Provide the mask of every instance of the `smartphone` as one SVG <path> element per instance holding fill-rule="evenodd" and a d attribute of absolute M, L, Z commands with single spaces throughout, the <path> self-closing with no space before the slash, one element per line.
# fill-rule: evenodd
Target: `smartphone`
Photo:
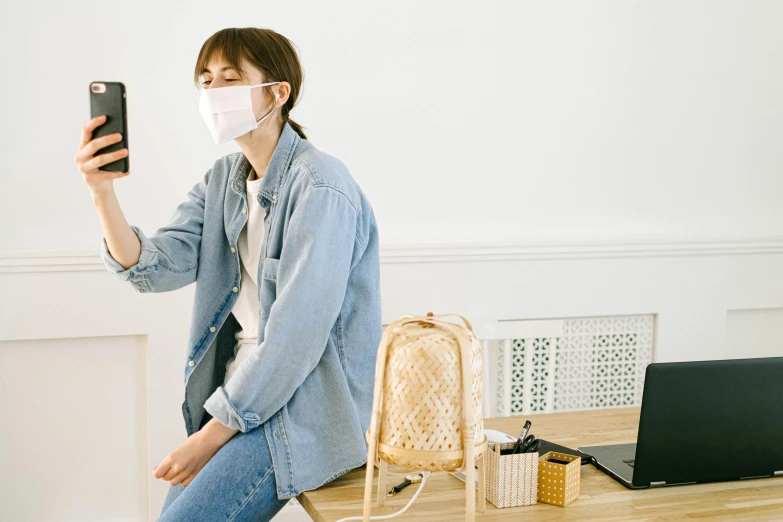
<path fill-rule="evenodd" d="M 95 129 L 92 136 L 93 139 L 120 132 L 122 137 L 121 141 L 112 144 L 97 151 L 96 155 L 112 152 L 128 147 L 127 117 L 126 104 L 126 92 L 124 84 L 120 82 L 90 82 L 90 99 L 91 119 L 103 115 L 107 117 L 105 123 Z M 125 172 L 129 171 L 129 155 L 125 157 L 102 166 L 100 170 L 106 171 Z"/>

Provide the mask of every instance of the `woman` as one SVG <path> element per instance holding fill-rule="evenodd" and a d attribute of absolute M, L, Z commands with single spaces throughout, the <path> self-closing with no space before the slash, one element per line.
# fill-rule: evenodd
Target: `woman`
<path fill-rule="evenodd" d="M 268 520 L 301 491 L 315 489 L 366 462 L 367 447 L 364 435 L 370 423 L 375 358 L 381 335 L 378 232 L 372 207 L 341 161 L 315 148 L 289 114 L 301 92 L 303 75 L 295 50 L 288 39 L 268 29 L 235 28 L 218 31 L 204 43 L 197 60 L 194 78 L 202 87 L 199 109 L 216 143 L 234 139 L 241 150 L 218 159 L 177 208 L 169 223 L 150 236 L 126 222 L 113 189 L 113 180 L 130 174 L 100 171 L 100 167 L 127 154 L 127 150 L 95 155 L 102 148 L 120 139 L 115 135 L 91 140 L 92 131 L 104 121 L 98 117 L 84 125 L 76 161 L 92 194 L 104 231 L 101 254 L 107 269 L 140 292 L 168 292 L 196 282 L 185 375 L 185 399 L 182 406 L 188 438 L 154 468 L 153 476 L 171 483 L 160 521 L 229 520 L 234 522 Z"/>

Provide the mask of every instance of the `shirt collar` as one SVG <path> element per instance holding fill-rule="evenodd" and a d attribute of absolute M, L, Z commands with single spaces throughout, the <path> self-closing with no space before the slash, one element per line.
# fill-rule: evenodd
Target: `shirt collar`
<path fill-rule="evenodd" d="M 270 159 L 266 172 L 263 176 L 258 192 L 270 200 L 276 199 L 279 188 L 292 159 L 295 150 L 301 138 L 286 120 L 284 124 L 276 146 Z M 244 154 L 240 151 L 239 158 L 231 174 L 231 187 L 237 194 L 246 195 L 246 183 L 252 166 Z"/>

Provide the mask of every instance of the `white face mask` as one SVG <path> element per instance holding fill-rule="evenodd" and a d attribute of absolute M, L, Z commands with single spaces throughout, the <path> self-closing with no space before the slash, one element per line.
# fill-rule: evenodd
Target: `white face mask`
<path fill-rule="evenodd" d="M 250 89 L 280 83 L 279 81 L 254 85 L 241 85 L 216 88 L 202 89 L 200 97 L 199 110 L 216 143 L 220 144 L 241 136 L 254 129 L 274 112 L 274 108 L 266 115 L 257 121 L 252 108 L 252 101 Z M 279 100 L 279 95 L 275 92 L 275 100 Z"/>

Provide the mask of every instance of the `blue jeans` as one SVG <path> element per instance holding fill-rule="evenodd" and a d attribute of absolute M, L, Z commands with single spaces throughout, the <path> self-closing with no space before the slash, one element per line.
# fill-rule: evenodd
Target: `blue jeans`
<path fill-rule="evenodd" d="M 277 499 L 274 471 L 269 448 L 262 425 L 247 432 L 239 432 L 228 441 L 207 463 L 186 488 L 180 484 L 170 487 L 158 522 L 191 522 L 196 521 L 225 522 L 256 522 L 269 521 L 287 504 L 289 499 Z"/>

